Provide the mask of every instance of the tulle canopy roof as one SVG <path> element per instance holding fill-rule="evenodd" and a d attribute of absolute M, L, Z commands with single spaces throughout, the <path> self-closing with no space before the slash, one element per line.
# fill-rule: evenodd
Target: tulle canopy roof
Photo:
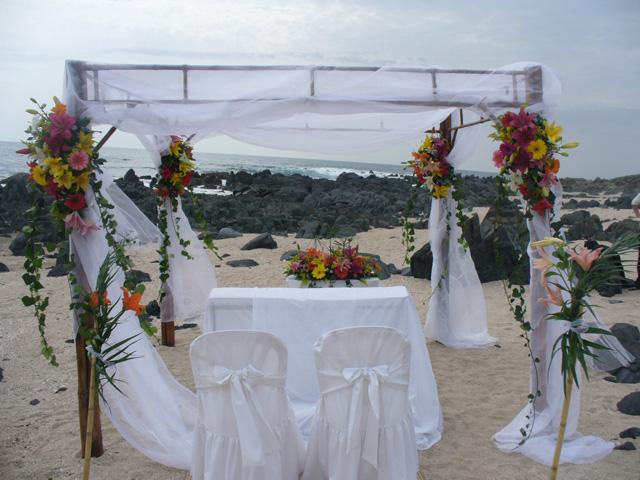
<path fill-rule="evenodd" d="M 524 104 L 534 109 L 543 109 L 557 103 L 561 88 L 559 79 L 550 69 L 538 63 L 518 63 L 491 70 L 447 69 L 436 67 L 381 67 L 138 65 L 98 64 L 76 61 L 66 61 L 65 98 L 73 114 L 89 116 L 94 124 L 107 124 L 137 135 L 196 135 L 196 140 L 207 136 L 224 135 L 252 144 L 273 148 L 319 153 L 333 153 L 373 150 L 419 137 L 425 130 L 437 125 L 456 109 L 465 109 L 484 116 L 491 116 L 505 109 L 517 108 Z"/>

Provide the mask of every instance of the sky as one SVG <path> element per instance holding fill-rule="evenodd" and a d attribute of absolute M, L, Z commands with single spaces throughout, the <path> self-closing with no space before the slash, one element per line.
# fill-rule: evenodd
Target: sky
<path fill-rule="evenodd" d="M 438 1 L 391 0 L 333 1 L 101 0 L 0 0 L 0 90 L 4 95 L 0 117 L 0 141 L 19 141 L 29 120 L 29 96 L 44 101 L 61 94 L 65 59 L 112 63 L 247 64 L 395 65 L 438 66 L 450 68 L 493 68 L 520 61 L 539 61 L 554 70 L 563 81 L 563 95 L 553 117 L 565 126 L 564 139 L 582 144 L 562 165 L 562 176 L 609 177 L 640 173 L 636 142 L 640 125 L 640 0 L 538 0 L 534 2 L 458 0 Z M 240 143 L 226 138 L 203 141 L 198 147 L 210 152 L 309 157 L 313 155 L 270 150 Z M 360 156 L 315 156 L 321 158 L 386 163 L 405 162 L 413 145 L 399 145 L 391 149 Z M 469 170 L 492 171 L 491 152 L 496 146 L 487 138 L 464 168 Z M 138 147 L 136 139 L 125 134 L 117 134 L 110 142 L 111 146 Z"/>

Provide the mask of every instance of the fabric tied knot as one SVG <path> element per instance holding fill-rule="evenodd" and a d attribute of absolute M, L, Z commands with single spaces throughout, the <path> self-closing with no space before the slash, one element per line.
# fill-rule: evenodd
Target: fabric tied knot
<path fill-rule="evenodd" d="M 362 399 L 365 381 L 369 381 L 367 390 L 369 402 L 364 442 L 362 449 L 362 458 L 377 469 L 378 463 L 378 447 L 380 420 L 380 413 L 381 397 L 380 384 L 389 380 L 389 369 L 388 365 L 380 365 L 372 367 L 352 367 L 343 369 L 343 378 L 352 385 L 352 394 L 349 409 L 347 439 L 347 453 L 355 446 L 362 419 Z"/>
<path fill-rule="evenodd" d="M 92 356 L 99 360 L 103 364 L 107 367 L 110 367 L 115 365 L 116 364 L 106 359 L 105 358 L 101 353 L 95 351 L 95 350 L 91 344 L 90 344 L 85 347 L 85 348 L 89 356 Z"/>
<path fill-rule="evenodd" d="M 265 464 L 265 456 L 277 448 L 277 439 L 267 420 L 253 387 L 252 383 L 270 380 L 280 383 L 284 381 L 284 377 L 278 376 L 268 376 L 254 366 L 250 364 L 239 370 L 231 370 L 225 367 L 215 366 L 213 370 L 213 376 L 208 378 L 206 384 L 199 384 L 197 389 L 221 387 L 229 387 L 232 407 L 234 413 L 242 456 L 244 466 L 261 466 Z"/>
<path fill-rule="evenodd" d="M 575 332 L 579 334 L 583 334 L 584 333 L 590 328 L 588 323 L 582 320 L 584 319 L 580 318 L 570 322 L 570 329 Z"/>

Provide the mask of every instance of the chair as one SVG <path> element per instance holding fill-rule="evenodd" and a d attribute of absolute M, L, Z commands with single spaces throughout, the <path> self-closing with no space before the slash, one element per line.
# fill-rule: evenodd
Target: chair
<path fill-rule="evenodd" d="M 298 480 L 303 460 L 304 446 L 296 425 L 295 419 L 284 389 L 287 365 L 287 349 L 281 341 L 269 333 L 244 330 L 205 333 L 192 342 L 190 349 L 191 364 L 198 397 L 198 414 L 194 433 L 191 472 L 193 480 L 260 480 L 269 479 Z"/>
<path fill-rule="evenodd" d="M 418 466 L 415 432 L 408 396 L 410 344 L 398 330 L 387 327 L 366 326 L 334 330 L 320 337 L 315 346 L 315 359 L 321 394 L 308 447 L 303 478 L 307 480 L 415 480 Z"/>

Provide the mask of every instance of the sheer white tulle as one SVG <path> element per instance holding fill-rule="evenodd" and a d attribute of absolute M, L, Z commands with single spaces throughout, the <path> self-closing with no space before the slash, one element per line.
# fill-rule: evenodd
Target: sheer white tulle
<path fill-rule="evenodd" d="M 198 396 L 198 413 L 194 437 L 191 471 L 193 480 L 255 480 L 270 479 L 297 480 L 302 468 L 304 456 L 304 445 L 297 428 L 296 422 L 284 388 L 287 369 L 287 350 L 280 340 L 267 332 L 245 331 L 210 332 L 200 336 L 191 344 L 190 353 L 192 368 Z"/>
<path fill-rule="evenodd" d="M 163 207 L 167 212 L 167 228 L 170 244 L 167 250 L 169 257 L 169 276 L 165 286 L 167 294 L 162 306 L 162 320 L 180 323 L 190 320 L 201 321 L 208 294 L 216 285 L 216 275 L 203 244 L 192 229 L 182 207 L 181 199 L 179 197 L 176 211 L 173 210 L 170 199 L 166 200 Z M 170 143 L 170 137 L 138 137 L 149 153 L 155 166 L 159 168 L 161 164 L 161 152 L 167 149 Z M 190 258 L 182 254 L 182 248 L 179 241 L 178 232 L 181 239 L 190 243 L 186 249 Z"/>
<path fill-rule="evenodd" d="M 462 233 L 456 218 L 456 203 L 450 191 L 446 199 L 432 199 L 429 220 L 429 231 L 433 260 L 431 274 L 432 291 L 425 326 L 425 336 L 452 348 L 465 348 L 482 347 L 494 344 L 497 340 L 488 334 L 486 308 L 482 287 L 469 250 L 464 248 L 458 241 Z M 473 152 L 477 143 L 480 131 L 477 126 L 458 131 L 454 146 L 449 156 L 450 163 L 457 169 Z M 473 116 L 469 121 L 474 121 L 478 118 Z"/>
<path fill-rule="evenodd" d="M 110 125 L 142 137 L 196 134 L 195 140 L 211 135 L 226 135 L 258 145 L 315 152 L 370 151 L 422 136 L 423 131 L 436 125 L 458 107 L 486 114 L 527 102 L 535 108 L 553 105 L 559 96 L 560 83 L 556 75 L 546 67 L 531 63 L 521 63 L 483 72 L 457 71 L 435 68 L 365 68 L 345 69 L 330 67 L 178 67 L 100 65 L 68 61 L 65 72 L 65 100 L 72 115 L 88 117 L 93 125 Z M 177 382 L 140 328 L 137 318 L 129 312 L 109 340 L 115 342 L 132 335 L 138 335 L 134 349 L 138 358 L 119 366 L 116 373 L 126 396 L 107 386 L 104 393 L 109 403 L 102 408 L 117 429 L 130 444 L 154 460 L 169 466 L 188 469 L 191 462 L 192 437 L 197 407 L 195 395 Z M 181 322 L 205 306 L 201 294 L 191 297 L 190 288 L 210 288 L 216 284 L 213 275 L 199 273 L 209 262 L 173 263 L 170 293 L 184 311 L 174 312 L 171 319 Z M 83 237 L 75 233 L 71 236 L 78 277 L 89 288 L 95 285 L 98 269 L 108 251 L 103 229 Z M 417 431 L 436 432 L 424 445 L 428 446 L 439 439 L 442 418 L 436 396 L 435 404 L 420 407 L 436 409 L 431 413 L 436 424 L 418 425 Z M 122 219 L 125 231 L 138 231 L 139 238 L 152 238 L 155 233 L 129 218 Z M 88 214 L 99 224 L 92 193 L 87 192 Z M 121 273 L 109 292 L 112 299 L 119 298 L 123 277 Z M 157 163 L 158 144 L 148 149 Z M 189 227 L 180 223 L 181 234 L 187 235 Z M 122 203 L 117 190 L 112 199 L 114 203 Z M 173 260 L 183 262 L 178 251 Z M 125 211 L 135 211 L 129 203 Z"/>
<path fill-rule="evenodd" d="M 386 327 L 353 327 L 331 331 L 321 337 L 315 344 L 315 360 L 321 396 L 314 419 L 313 430 L 309 442 L 303 477 L 309 480 L 339 479 L 344 480 L 415 480 L 418 467 L 416 444 L 408 392 L 410 373 L 410 344 L 398 330 Z"/>
<path fill-rule="evenodd" d="M 547 305 L 540 301 L 547 296 L 541 281 L 541 271 L 531 268 L 529 312 L 532 327 L 531 338 L 532 357 L 540 359 L 539 363 L 531 365 L 530 380 L 531 391 L 539 390 L 542 395 L 535 400 L 534 406 L 528 405 L 503 429 L 494 435 L 493 439 L 497 447 L 504 452 L 517 452 L 546 465 L 551 465 L 560 422 L 564 393 L 563 379 L 561 369 L 561 353 L 553 354 L 552 348 L 557 338 L 569 328 L 569 322 L 545 320 L 546 315 L 559 307 Z M 613 443 L 594 436 L 583 436 L 577 430 L 580 411 L 581 391 L 574 383 L 564 442 L 560 460 L 561 463 L 593 463 L 608 455 L 613 449 Z M 527 223 L 532 242 L 551 236 L 550 220 L 548 212 L 544 217 L 534 212 L 533 219 Z M 615 338 L 606 340 L 613 350 L 609 353 L 619 365 L 627 365 L 631 357 Z M 528 252 L 531 262 L 541 255 L 529 246 Z M 523 445 L 519 445 L 523 438 L 520 429 L 524 429 L 531 434 Z M 601 328 L 608 328 L 601 321 L 592 318 L 593 323 Z M 548 246 L 545 250 L 549 256 L 552 252 L 552 248 Z"/>

